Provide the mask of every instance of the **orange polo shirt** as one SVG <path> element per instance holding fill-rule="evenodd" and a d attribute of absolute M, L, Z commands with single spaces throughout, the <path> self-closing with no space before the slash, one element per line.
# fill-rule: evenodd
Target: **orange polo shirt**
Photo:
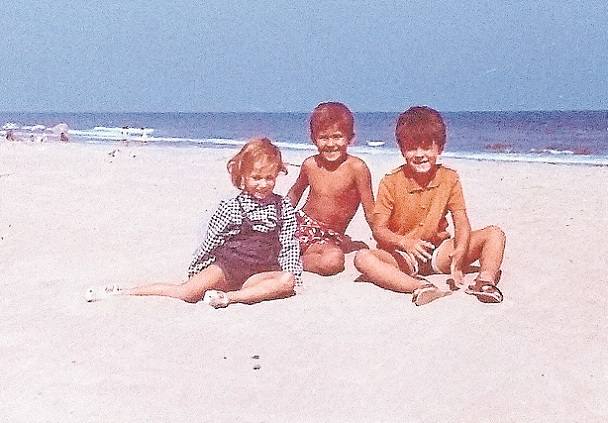
<path fill-rule="evenodd" d="M 373 215 L 388 216 L 388 229 L 400 235 L 407 235 L 429 241 L 437 246 L 451 235 L 447 232 L 448 223 L 446 217 L 447 213 L 466 209 L 462 189 L 458 175 L 454 170 L 438 165 L 435 176 L 426 187 L 421 187 L 410 175 L 410 171 L 403 165 L 381 178 Z"/>

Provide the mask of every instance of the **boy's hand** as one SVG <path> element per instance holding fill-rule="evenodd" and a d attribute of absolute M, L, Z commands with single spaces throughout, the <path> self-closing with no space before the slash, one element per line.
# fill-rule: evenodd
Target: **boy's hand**
<path fill-rule="evenodd" d="M 465 255 L 465 252 L 457 249 L 454 249 L 449 255 L 450 261 L 451 259 L 450 268 L 451 278 L 453 279 L 457 286 L 462 286 L 464 282 L 463 263 Z"/>
<path fill-rule="evenodd" d="M 427 241 L 419 239 L 413 239 L 405 237 L 402 240 L 402 241 L 400 246 L 402 250 L 420 260 L 426 262 L 432 258 L 432 252 L 435 248 L 433 244 Z"/>

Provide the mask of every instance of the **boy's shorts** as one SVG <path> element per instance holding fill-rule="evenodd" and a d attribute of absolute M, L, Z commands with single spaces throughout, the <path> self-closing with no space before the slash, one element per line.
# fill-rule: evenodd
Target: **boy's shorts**
<path fill-rule="evenodd" d="M 438 252 L 440 247 L 448 240 L 443 240 L 439 246 L 435 247 L 432 253 L 431 261 L 424 262 L 419 260 L 415 260 L 414 265 L 412 276 L 422 275 L 425 276 L 433 274 L 438 274 L 443 273 L 438 266 Z M 397 253 L 402 255 L 404 253 L 398 252 Z"/>
<path fill-rule="evenodd" d="M 338 246 L 342 243 L 343 235 L 333 230 L 328 228 L 323 223 L 319 222 L 305 214 L 301 209 L 296 214 L 297 227 L 295 235 L 300 244 L 301 255 L 312 245 L 316 243 L 321 244 L 332 243 Z"/>

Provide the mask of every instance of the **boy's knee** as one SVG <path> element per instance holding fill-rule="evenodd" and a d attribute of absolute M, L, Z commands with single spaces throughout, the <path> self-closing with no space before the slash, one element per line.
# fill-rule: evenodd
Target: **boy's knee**
<path fill-rule="evenodd" d="M 368 266 L 367 265 L 372 257 L 373 255 L 370 250 L 367 249 L 363 250 L 358 250 L 354 258 L 354 265 L 357 270 L 362 273 L 364 273 Z"/>
<path fill-rule="evenodd" d="M 495 225 L 492 225 L 485 228 L 485 229 L 488 233 L 490 238 L 498 240 L 504 243 L 506 240 L 506 236 L 503 230 L 499 227 Z"/>
<path fill-rule="evenodd" d="M 340 251 L 335 252 L 329 252 L 321 256 L 318 264 L 319 272 L 322 276 L 331 276 L 339 273 L 345 270 L 345 255 Z"/>

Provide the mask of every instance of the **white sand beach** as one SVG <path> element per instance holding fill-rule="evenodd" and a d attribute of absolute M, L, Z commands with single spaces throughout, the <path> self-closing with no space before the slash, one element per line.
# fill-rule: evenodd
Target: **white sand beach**
<path fill-rule="evenodd" d="M 354 280 L 358 275 L 348 254 L 346 272 L 327 278 L 305 273 L 303 291 L 292 298 L 249 306 L 235 305 L 219 310 L 166 298 L 116 298 L 88 304 L 83 298 L 86 287 L 116 282 L 126 286 L 147 282 L 182 279 L 207 221 L 219 201 L 234 194 L 224 163 L 236 150 L 145 146 L 0 143 L 0 422 L 608 422 L 608 278 L 606 230 L 608 223 L 608 167 L 443 160 L 460 173 L 473 229 L 496 223 L 508 234 L 501 287 L 506 299 L 500 305 L 488 305 L 460 292 L 422 307 L 412 305 L 411 296 L 390 292 Z M 401 157 L 364 156 L 372 171 L 375 191 L 381 175 L 401 163 Z M 360 211 L 347 232 L 354 238 L 372 244 L 370 232 Z M 291 165 L 287 176 L 280 177 L 276 191 L 284 195 L 299 171 Z M 287 162 L 299 165 L 307 152 L 283 152 Z M 444 287 L 445 276 L 435 275 L 430 280 Z"/>

